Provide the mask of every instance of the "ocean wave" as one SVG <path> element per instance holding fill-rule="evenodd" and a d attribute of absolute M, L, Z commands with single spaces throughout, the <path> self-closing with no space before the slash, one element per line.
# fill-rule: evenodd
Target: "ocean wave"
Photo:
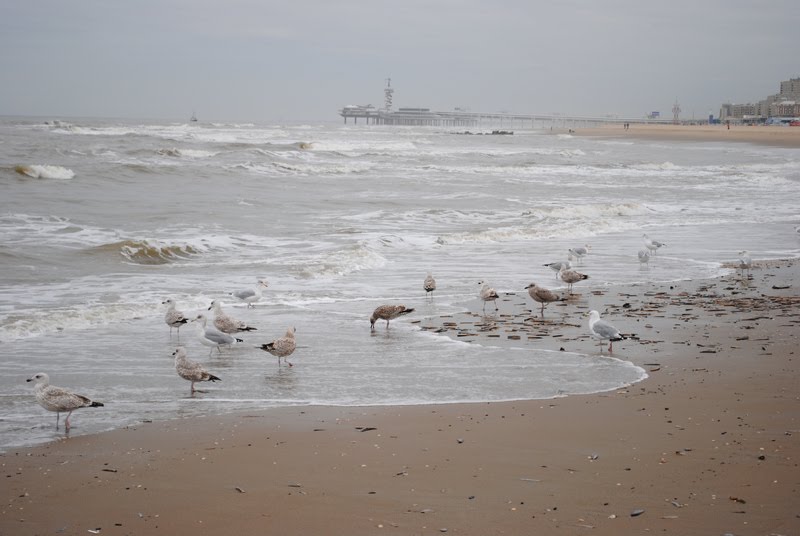
<path fill-rule="evenodd" d="M 100 325 L 123 321 L 128 321 L 143 314 L 143 306 L 132 304 L 113 304 L 107 305 L 64 307 L 34 310 L 6 315 L 0 319 L 0 341 L 8 341 L 31 338 L 67 330 L 80 329 L 85 329 Z M 159 311 L 155 304 L 148 309 L 147 314 L 154 314 Z"/>
<path fill-rule="evenodd" d="M 525 211 L 515 217 L 507 213 L 493 215 L 494 226 L 483 229 L 441 234 L 437 239 L 437 243 L 441 244 L 505 242 L 519 240 L 535 240 L 553 238 L 579 237 L 624 231 L 639 226 L 637 216 L 646 214 L 651 210 L 644 205 L 636 203 L 624 203 L 620 204 L 598 204 L 567 206 L 539 207 Z M 486 222 L 487 227 L 492 223 Z"/>
<path fill-rule="evenodd" d="M 299 277 L 306 279 L 337 277 L 346 275 L 363 270 L 379 268 L 387 264 L 387 259 L 376 251 L 365 241 L 336 250 L 327 252 L 305 259 L 296 259 L 290 271 L 294 272 Z"/>
<path fill-rule="evenodd" d="M 274 175 L 277 173 L 284 175 L 309 176 L 314 176 L 360 174 L 370 171 L 375 165 L 368 162 L 327 163 L 313 164 L 280 162 L 256 163 L 248 161 L 230 166 L 235 170 L 243 170 L 259 174 L 268 175 Z"/>
<path fill-rule="evenodd" d="M 205 248 L 187 243 L 171 244 L 155 240 L 146 239 L 138 240 L 130 239 L 94 247 L 89 250 L 93 253 L 103 253 L 108 252 L 117 253 L 129 261 L 136 264 L 151 265 L 164 264 L 184 260 L 188 260 L 204 252 Z"/>
<path fill-rule="evenodd" d="M 193 149 L 180 149 L 172 147 L 174 148 L 159 149 L 155 152 L 159 155 L 178 158 L 182 157 L 195 158 L 207 158 L 215 156 L 217 153 L 212 151 Z"/>
<path fill-rule="evenodd" d="M 74 178 L 75 174 L 72 170 L 64 167 L 51 165 L 18 165 L 13 168 L 19 174 L 33 178 L 54 179 L 70 179 Z"/>

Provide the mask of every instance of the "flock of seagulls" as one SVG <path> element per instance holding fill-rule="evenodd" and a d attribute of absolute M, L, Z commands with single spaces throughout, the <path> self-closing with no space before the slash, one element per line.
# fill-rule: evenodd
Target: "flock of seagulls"
<path fill-rule="evenodd" d="M 176 302 L 169 298 L 161 302 L 168 307 L 163 320 L 170 329 L 170 338 L 174 328 L 180 338 L 180 328 L 191 321 L 198 324 L 197 338 L 201 344 L 210 348 L 209 358 L 215 347 L 221 354 L 221 348 L 243 343 L 243 339 L 236 337 L 238 333 L 254 331 L 258 329 L 225 313 L 220 300 L 213 300 L 207 310 L 215 312 L 212 325 L 208 325 L 208 318 L 202 312 L 192 319 L 176 308 Z M 86 407 L 103 407 L 103 403 L 94 401 L 87 397 L 50 384 L 47 373 L 38 373 L 26 381 L 35 383 L 34 391 L 37 402 L 45 409 L 57 413 L 56 426 L 58 430 L 60 413 L 66 413 L 65 430 L 69 432 L 71 415 L 74 410 Z M 179 377 L 190 382 L 190 393 L 200 392 L 195 387 L 195 383 L 222 381 L 219 377 L 206 370 L 201 363 L 190 360 L 185 347 L 179 345 L 173 353 L 175 370 Z M 571 261 L 576 259 L 579 264 L 588 253 L 590 246 L 569 248 L 568 260 L 543 264 L 556 272 L 556 277 L 568 285 L 567 291 L 570 296 L 575 283 L 588 279 L 588 275 L 573 270 Z M 597 309 L 587 313 L 589 333 L 591 337 L 600 341 L 600 354 L 607 340 L 609 355 L 613 350 L 613 342 L 626 339 L 617 328 L 601 318 Z M 289 367 L 294 365 L 287 359 L 296 350 L 295 327 L 290 327 L 282 337 L 256 347 L 277 357 L 279 367 L 282 359 Z M 385 320 L 387 330 L 390 321 L 416 311 L 403 305 L 387 305 L 379 305 L 370 316 L 370 328 L 374 331 L 377 320 Z M 541 314 L 544 319 L 544 308 L 550 303 L 562 301 L 568 299 L 555 292 L 533 282 L 525 287 L 532 300 L 541 305 Z M 255 288 L 229 293 L 234 297 L 251 307 L 262 298 L 262 291 L 269 286 L 267 280 L 258 279 Z M 640 264 L 648 264 L 651 255 L 656 255 L 658 250 L 666 245 L 643 234 L 645 248 L 637 252 Z M 492 302 L 497 310 L 498 292 L 484 281 L 479 281 L 479 294 L 485 312 L 486 302 Z M 740 251 L 737 269 L 749 275 L 752 266 L 752 260 L 748 251 Z M 429 272 L 422 283 L 427 299 L 436 289 L 436 281 Z"/>

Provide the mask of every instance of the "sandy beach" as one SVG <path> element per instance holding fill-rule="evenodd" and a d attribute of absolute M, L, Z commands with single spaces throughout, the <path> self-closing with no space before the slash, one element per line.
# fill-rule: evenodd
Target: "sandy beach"
<path fill-rule="evenodd" d="M 592 128 L 581 128 L 575 129 L 574 134 L 584 136 L 640 139 L 706 142 L 740 142 L 791 148 L 800 148 L 800 128 L 796 127 L 774 126 L 753 126 L 731 125 L 730 130 L 724 125 L 674 125 L 666 124 L 648 125 L 632 123 L 629 129 L 625 130 L 622 125 L 607 126 Z"/>
<path fill-rule="evenodd" d="M 477 301 L 470 312 L 418 322 L 419 329 L 437 330 L 460 340 L 595 353 L 598 359 L 610 358 L 586 332 L 587 294 L 605 304 L 601 314 L 631 338 L 614 344 L 614 358 L 629 360 L 649 371 L 646 381 L 612 392 L 545 400 L 477 404 L 401 407 L 313 407 L 270 409 L 246 414 L 146 423 L 108 433 L 68 438 L 42 446 L 11 451 L 1 455 L 4 479 L 1 535 L 72 534 L 148 535 L 153 534 L 328 534 L 333 535 L 420 534 L 673 534 L 800 535 L 800 376 L 795 351 L 799 332 L 798 261 L 759 262 L 749 280 L 737 274 L 722 279 L 596 290 L 577 289 L 570 300 L 549 305 L 542 320 L 538 306 L 522 291 L 501 296 L 499 313 L 483 316 Z"/>

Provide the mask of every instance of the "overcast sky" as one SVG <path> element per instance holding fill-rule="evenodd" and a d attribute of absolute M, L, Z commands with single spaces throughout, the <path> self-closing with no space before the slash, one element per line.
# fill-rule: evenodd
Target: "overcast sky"
<path fill-rule="evenodd" d="M 673 103 L 679 100 L 683 118 L 717 115 L 722 102 L 754 102 L 779 91 L 781 81 L 800 76 L 800 2 L 796 0 L 428 0 L 294 0 L 0 0 L 0 115 L 74 116 L 185 119 L 195 110 L 200 120 L 275 121 L 338 120 L 337 110 L 348 103 L 382 105 L 386 77 L 392 78 L 395 107 L 425 107 L 446 111 L 458 106 L 481 112 L 552 113 L 641 117 L 654 110 L 670 116 Z"/>

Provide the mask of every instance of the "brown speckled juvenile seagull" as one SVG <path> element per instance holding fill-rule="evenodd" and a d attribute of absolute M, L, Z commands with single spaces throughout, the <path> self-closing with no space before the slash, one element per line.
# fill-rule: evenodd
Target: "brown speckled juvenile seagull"
<path fill-rule="evenodd" d="M 571 295 L 572 291 L 573 285 L 575 283 L 589 278 L 589 276 L 578 272 L 573 270 L 567 270 L 562 267 L 558 275 L 561 280 L 568 284 L 568 291 Z"/>
<path fill-rule="evenodd" d="M 222 305 L 220 300 L 213 300 L 208 309 L 209 310 L 213 309 L 215 314 L 214 325 L 216 328 L 224 333 L 230 334 L 239 332 L 256 330 L 256 328 L 248 326 L 245 322 L 233 318 L 222 310 Z"/>
<path fill-rule="evenodd" d="M 557 294 L 548 289 L 539 286 L 535 283 L 530 283 L 526 288 L 531 298 L 542 305 L 541 310 L 542 317 L 544 317 L 544 308 L 548 303 L 565 300 Z"/>
<path fill-rule="evenodd" d="M 296 329 L 293 327 L 289 327 L 284 336 L 262 345 L 259 348 L 269 353 L 278 357 L 278 362 L 280 366 L 281 358 L 284 358 L 285 362 L 291 367 L 292 365 L 287 358 L 295 351 L 296 347 L 295 333 Z"/>
<path fill-rule="evenodd" d="M 171 337 L 172 328 L 177 328 L 178 334 L 179 337 L 179 330 L 182 325 L 190 321 L 190 319 L 186 318 L 182 312 L 176 309 L 176 304 L 170 297 L 161 303 L 169 305 L 164 318 L 165 322 L 170 328 L 170 335 Z"/>
<path fill-rule="evenodd" d="M 371 329 L 374 330 L 375 323 L 378 319 L 385 320 L 387 329 L 389 325 L 389 321 L 403 315 L 409 314 L 415 310 L 412 308 L 407 308 L 403 305 L 381 305 L 375 309 L 370 318 Z"/>
<path fill-rule="evenodd" d="M 194 383 L 198 382 L 210 381 L 212 382 L 221 381 L 220 378 L 206 371 L 201 364 L 190 360 L 187 355 L 185 348 L 181 346 L 176 349 L 173 353 L 176 372 L 182 378 L 191 382 L 191 393 L 195 393 Z"/>
<path fill-rule="evenodd" d="M 431 295 L 432 297 L 432 293 L 436 288 L 436 282 L 431 273 L 428 273 L 423 283 L 423 287 L 426 292 L 426 296 Z"/>
<path fill-rule="evenodd" d="M 70 414 L 76 409 L 84 407 L 103 407 L 103 403 L 93 401 L 86 397 L 49 384 L 49 376 L 45 373 L 38 373 L 31 378 L 27 379 L 27 382 L 35 382 L 34 392 L 36 400 L 44 409 L 57 413 L 57 423 L 56 427 L 58 430 L 60 414 L 62 412 L 67 412 L 67 416 L 65 420 L 65 429 L 68 433 L 70 429 Z"/>

